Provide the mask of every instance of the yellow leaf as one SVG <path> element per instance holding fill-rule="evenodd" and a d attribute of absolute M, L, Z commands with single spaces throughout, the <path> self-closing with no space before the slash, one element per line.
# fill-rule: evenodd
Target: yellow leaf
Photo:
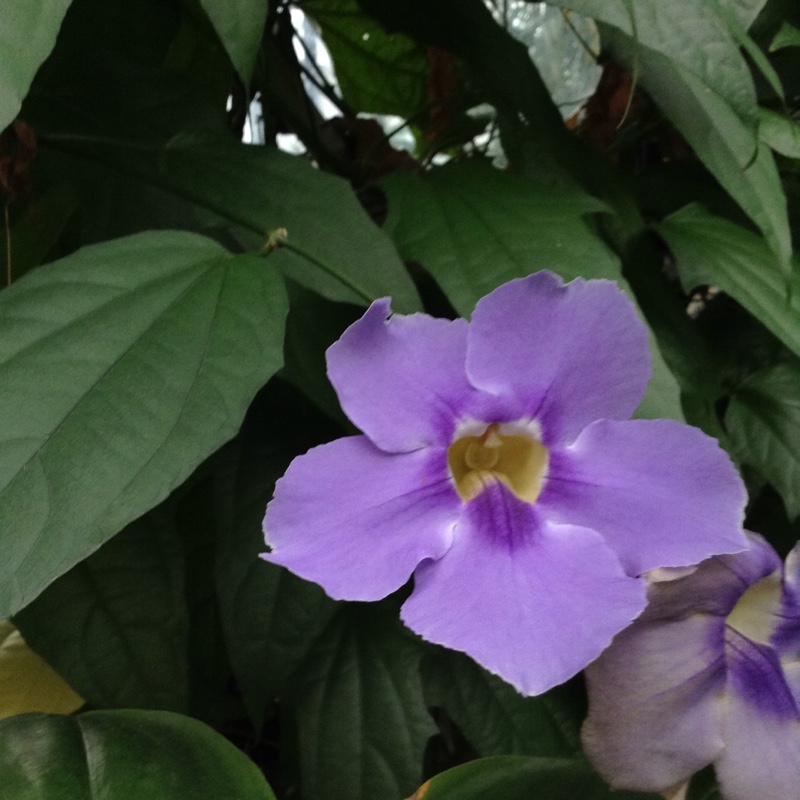
<path fill-rule="evenodd" d="M 17 629 L 9 622 L 0 622 L 0 719 L 28 712 L 39 712 L 69 714 L 81 707 L 85 701 L 38 655 L 30 649 Z"/>
<path fill-rule="evenodd" d="M 428 790 L 430 785 L 430 781 L 426 781 L 411 797 L 407 798 L 407 800 L 420 800 L 424 797 Z"/>

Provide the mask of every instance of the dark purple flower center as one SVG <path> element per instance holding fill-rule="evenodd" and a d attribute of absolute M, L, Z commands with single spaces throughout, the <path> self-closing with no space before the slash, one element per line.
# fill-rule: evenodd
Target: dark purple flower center
<path fill-rule="evenodd" d="M 527 432 L 507 432 L 505 424 L 491 423 L 481 434 L 460 436 L 453 441 L 448 450 L 448 465 L 459 496 L 466 502 L 475 498 L 491 483 L 498 481 L 507 487 L 518 498 L 529 503 L 535 503 L 541 492 L 549 461 L 548 449 L 536 438 Z"/>

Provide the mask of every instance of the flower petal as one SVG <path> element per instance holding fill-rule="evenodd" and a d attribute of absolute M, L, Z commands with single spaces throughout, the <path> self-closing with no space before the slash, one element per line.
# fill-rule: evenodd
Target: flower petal
<path fill-rule="evenodd" d="M 294 460 L 276 486 L 274 499 L 269 504 L 264 524 L 267 542 L 274 550 L 262 557 L 322 586 L 333 599 L 378 600 L 402 586 L 422 559 L 439 559 L 449 547 L 461 503 L 448 477 L 445 450 L 423 450 L 408 454 L 390 455 L 379 450 L 364 436 L 342 438 L 315 448 Z"/>
<path fill-rule="evenodd" d="M 528 695 L 541 693 L 571 677 L 601 652 L 613 636 L 640 613 L 645 603 L 643 581 L 627 578 L 614 555 L 595 532 L 572 526 L 554 526 L 540 520 L 535 507 L 519 500 L 497 482 L 466 505 L 456 527 L 453 546 L 440 561 L 422 563 L 415 573 L 415 589 L 400 613 L 406 624 L 426 639 L 463 652 Z"/>
<path fill-rule="evenodd" d="M 351 325 L 327 351 L 328 374 L 346 414 L 378 447 L 388 452 L 408 452 L 430 444 L 449 445 L 458 419 L 470 410 L 470 398 L 477 399 L 478 393 L 468 382 L 465 371 L 467 323 L 462 319 L 451 321 L 420 314 L 390 316 L 390 300 L 382 299 L 374 302 L 361 319 Z"/>
<path fill-rule="evenodd" d="M 759 534 L 744 531 L 750 547 L 741 553 L 713 557 L 704 561 L 691 573 L 681 578 L 651 586 L 648 591 L 648 607 L 639 620 L 679 619 L 694 613 L 704 613 L 724 617 L 728 615 L 748 588 L 780 568 L 781 562 L 774 550 Z"/>
<path fill-rule="evenodd" d="M 786 559 L 783 575 L 783 583 L 780 604 L 776 611 L 776 615 L 778 619 L 771 643 L 781 654 L 800 654 L 800 543 L 795 546 Z"/>
<path fill-rule="evenodd" d="M 682 620 L 647 623 L 636 622 L 617 636 L 612 644 L 586 671 L 589 700 L 589 712 L 582 730 L 584 749 L 597 770 L 614 788 L 647 791 L 663 791 L 685 780 L 715 759 L 723 747 L 719 709 L 720 698 L 725 686 L 723 619 L 698 614 Z"/>
<path fill-rule="evenodd" d="M 578 278 L 565 286 L 559 277 L 546 271 L 504 284 L 478 302 L 470 323 L 467 371 L 472 384 L 493 394 L 516 396 L 529 416 L 540 421 L 547 446 L 559 441 L 571 441 L 588 423 L 601 418 L 628 419 L 639 404 L 652 371 L 646 331 L 629 299 L 613 282 L 600 280 L 587 282 Z"/>
<path fill-rule="evenodd" d="M 744 487 L 727 454 L 722 451 L 716 441 L 694 428 L 669 420 L 633 420 L 624 422 L 601 420 L 587 427 L 570 447 L 551 452 L 547 484 L 539 499 L 540 507 L 555 521 L 590 527 L 604 536 L 630 575 L 638 575 L 655 568 L 694 564 L 714 554 L 741 551 L 749 546 L 741 530 L 745 497 Z"/>
<path fill-rule="evenodd" d="M 726 694 L 723 735 L 726 747 L 714 765 L 725 800 L 782 800 L 796 796 L 800 785 L 800 710 L 787 685 L 776 653 L 772 648 L 752 642 L 729 628 L 726 632 L 729 678 L 729 688 Z"/>

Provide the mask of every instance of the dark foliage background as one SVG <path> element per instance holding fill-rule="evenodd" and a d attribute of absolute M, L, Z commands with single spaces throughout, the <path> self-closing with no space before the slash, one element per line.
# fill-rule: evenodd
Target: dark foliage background
<path fill-rule="evenodd" d="M 683 419 L 718 437 L 740 468 L 750 493 L 747 522 L 785 554 L 798 538 L 800 499 L 800 287 L 794 249 L 800 193 L 800 8 L 787 0 L 566 0 L 552 5 L 596 21 L 603 78 L 580 112 L 565 122 L 527 51 L 478 0 L 36 0 L 0 8 L 0 257 L 5 269 L 0 305 L 0 612 L 87 703 L 77 716 L 10 716 L 0 724 L 0 781 L 8 798 L 173 797 L 399 800 L 447 769 L 426 788 L 425 798 L 615 798 L 585 762 L 578 737 L 585 702 L 580 678 L 541 697 L 525 698 L 462 655 L 423 643 L 398 622 L 399 596 L 372 605 L 333 602 L 318 588 L 260 560 L 262 516 L 276 480 L 297 453 L 351 431 L 325 376 L 324 351 L 374 298 L 391 295 L 395 311 L 468 316 L 478 298 L 509 279 L 546 268 L 570 278 L 614 278 L 630 293 L 651 329 L 655 375 L 638 415 Z M 296 8 L 330 51 L 338 83 L 317 69 Z M 396 116 L 413 147 L 400 151 L 377 121 L 363 114 Z M 713 774 L 696 779 L 690 798 L 715 798 Z M 8 686 L 23 685 L 10 656 L 0 667 Z M 288 133 L 303 155 L 277 149 Z M 321 94 L 337 109 L 333 116 L 319 110 Z"/>

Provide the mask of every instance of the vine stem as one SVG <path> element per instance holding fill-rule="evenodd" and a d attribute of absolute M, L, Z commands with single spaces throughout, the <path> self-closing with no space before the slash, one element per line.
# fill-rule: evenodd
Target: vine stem
<path fill-rule="evenodd" d="M 7 286 L 10 286 L 12 279 L 12 263 L 11 258 L 12 254 L 11 247 L 11 238 L 9 212 L 9 206 L 7 201 L 4 205 L 4 220 L 6 240 L 6 257 L 7 263 L 6 268 Z"/>

